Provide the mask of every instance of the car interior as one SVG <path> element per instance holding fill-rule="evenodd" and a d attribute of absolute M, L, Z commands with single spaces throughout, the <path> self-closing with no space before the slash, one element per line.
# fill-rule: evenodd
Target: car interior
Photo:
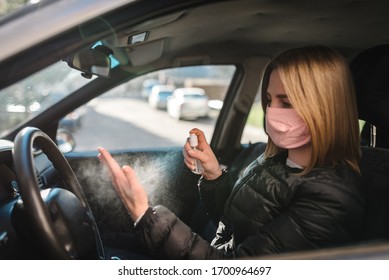
<path fill-rule="evenodd" d="M 225 93 L 223 104 L 208 139 L 221 164 L 229 170 L 233 179 L 237 180 L 247 166 L 264 151 L 267 140 L 241 143 L 251 110 L 256 106 L 263 72 L 271 58 L 287 49 L 308 45 L 326 45 L 334 48 L 344 55 L 349 62 L 355 81 L 361 125 L 361 183 L 367 205 L 366 227 L 359 242 L 333 248 L 255 257 L 271 259 L 389 259 L 389 119 L 386 106 L 389 95 L 387 83 L 389 47 L 389 5 L 386 0 L 290 1 L 255 0 L 227 0 L 223 1 L 181 0 L 157 1 L 131 1 L 84 22 L 69 26 L 60 33 L 10 55 L 0 54 L 0 90 L 6 89 L 27 77 L 59 61 L 68 67 L 80 70 L 77 76 L 88 82 L 37 114 L 0 132 L 0 259 L 102 259 L 141 258 L 143 248 L 133 240 L 133 223 L 113 188 L 97 157 L 97 146 L 102 140 L 97 132 L 105 134 L 107 138 L 117 138 L 120 133 L 134 136 L 136 142 L 144 142 L 141 138 L 136 138 L 143 125 L 112 133 L 96 120 L 87 135 L 87 142 L 96 144 L 95 148 L 81 150 L 73 149 L 64 153 L 59 151 L 58 128 L 62 118 L 120 86 L 160 70 L 209 65 L 232 65 L 235 69 Z M 211 241 L 215 231 L 198 194 L 197 182 L 200 177 L 186 168 L 183 162 L 182 147 L 186 139 L 182 137 L 182 145 L 176 144 L 169 147 L 135 147 L 130 144 L 110 147 L 110 151 L 119 162 L 139 167 L 147 178 L 158 186 L 152 193 L 151 202 L 166 206 L 206 240 Z M 56 0 L 51 3 L 28 8 L 30 13 L 57 12 Z M 23 13 L 0 19 L 0 39 L 10 20 L 22 18 Z M 119 118 L 106 121 L 113 131 Z M 50 24 L 50 17 L 42 18 L 42 24 Z M 107 64 L 111 62 L 113 56 L 118 63 L 114 66 Z M 189 126 L 196 127 L 196 121 L 187 121 Z M 117 107 L 106 109 L 112 115 Z M 92 63 L 84 62 L 87 57 Z"/>

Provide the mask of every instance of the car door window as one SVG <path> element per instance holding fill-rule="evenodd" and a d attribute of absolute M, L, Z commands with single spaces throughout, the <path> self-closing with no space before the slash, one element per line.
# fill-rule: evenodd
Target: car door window
<path fill-rule="evenodd" d="M 262 142 L 267 142 L 267 135 L 264 128 L 264 114 L 262 108 L 260 91 L 258 90 L 255 100 L 252 106 L 242 135 L 241 142 L 243 144 Z"/>
<path fill-rule="evenodd" d="M 210 65 L 206 66 L 184 67 L 157 71 L 134 79 L 111 90 L 105 94 L 89 102 L 77 116 L 77 126 L 72 132 L 76 145 L 74 151 L 88 151 L 95 150 L 100 145 L 110 149 L 140 149 L 160 147 L 173 147 L 182 146 L 189 135 L 189 130 L 196 127 L 204 131 L 209 142 L 213 133 L 215 123 L 223 103 L 224 98 L 235 70 L 235 65 L 221 66 Z"/>

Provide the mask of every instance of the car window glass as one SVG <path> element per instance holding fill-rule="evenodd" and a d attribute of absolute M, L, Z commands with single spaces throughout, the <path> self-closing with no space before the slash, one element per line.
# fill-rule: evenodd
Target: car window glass
<path fill-rule="evenodd" d="M 210 141 L 221 106 L 235 70 L 235 66 L 219 66 L 211 65 L 207 66 L 184 67 L 161 70 L 136 78 L 113 89 L 88 103 L 73 123 L 69 122 L 69 128 L 75 140 L 76 145 L 74 151 L 94 151 L 100 145 L 110 149 L 139 149 L 161 147 L 175 147 L 182 146 L 188 136 L 189 130 L 196 127 L 204 131 L 208 140 Z"/>
<path fill-rule="evenodd" d="M 256 96 L 255 101 L 252 106 L 242 135 L 241 142 L 243 144 L 253 143 L 260 142 L 267 142 L 267 136 L 264 129 L 264 114 L 262 109 L 260 92 L 259 90 Z"/>
<path fill-rule="evenodd" d="M 25 5 L 27 5 L 31 3 L 38 2 L 36 1 L 18 0 L 5 0 L 0 2 L 0 17 L 10 13 L 18 9 L 19 9 Z"/>
<path fill-rule="evenodd" d="M 77 89 L 88 83 L 95 78 L 95 76 L 90 79 L 84 79 L 79 71 L 69 68 L 65 62 L 60 61 L 6 88 L 0 90 L 0 134 L 2 134 L 45 110 L 65 97 Z"/>

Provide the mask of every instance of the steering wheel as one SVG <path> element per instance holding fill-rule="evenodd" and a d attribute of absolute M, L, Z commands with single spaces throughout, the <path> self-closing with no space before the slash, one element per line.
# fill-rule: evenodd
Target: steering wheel
<path fill-rule="evenodd" d="M 23 203 L 23 208 L 32 229 L 49 258 L 58 259 L 105 259 L 104 251 L 98 229 L 90 208 L 80 185 L 74 173 L 66 159 L 49 136 L 37 128 L 31 127 L 26 127 L 18 133 L 15 138 L 13 152 L 13 159 L 16 175 L 19 181 L 19 189 Z M 34 158 L 35 149 L 39 149 L 51 162 L 64 183 L 62 188 L 53 188 L 41 190 L 38 181 Z"/>

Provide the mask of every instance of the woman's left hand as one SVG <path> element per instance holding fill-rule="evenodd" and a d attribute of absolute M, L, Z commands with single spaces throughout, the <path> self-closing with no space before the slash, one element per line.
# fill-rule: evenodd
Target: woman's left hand
<path fill-rule="evenodd" d="M 145 213 L 149 206 L 148 196 L 142 185 L 140 183 L 136 175 L 134 170 L 129 166 L 125 166 L 121 167 L 117 162 L 110 154 L 105 148 L 99 147 L 98 149 L 99 153 L 98 157 L 103 164 L 107 167 L 110 173 L 112 183 L 125 206 L 129 212 L 133 220 L 135 221 Z"/>

